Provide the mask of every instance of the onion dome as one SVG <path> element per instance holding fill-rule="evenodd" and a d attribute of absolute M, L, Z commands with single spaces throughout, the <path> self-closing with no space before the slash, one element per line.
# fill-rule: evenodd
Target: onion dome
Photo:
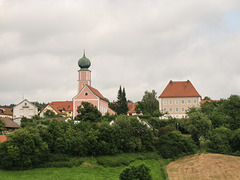
<path fill-rule="evenodd" d="M 85 51 L 83 57 L 79 59 L 78 64 L 78 65 L 81 69 L 82 70 L 88 70 L 89 66 L 90 68 L 91 63 L 89 59 L 87 57 L 86 59 L 85 53 Z"/>

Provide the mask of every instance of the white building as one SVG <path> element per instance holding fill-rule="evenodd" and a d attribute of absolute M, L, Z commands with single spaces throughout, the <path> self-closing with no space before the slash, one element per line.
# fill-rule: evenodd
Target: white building
<path fill-rule="evenodd" d="M 26 99 L 24 99 L 24 100 L 15 106 L 13 108 L 13 118 L 14 122 L 15 122 L 20 125 L 20 122 L 22 117 L 31 118 L 35 115 L 38 115 L 38 110 L 37 106 L 36 106 L 32 103 L 30 102 Z"/>

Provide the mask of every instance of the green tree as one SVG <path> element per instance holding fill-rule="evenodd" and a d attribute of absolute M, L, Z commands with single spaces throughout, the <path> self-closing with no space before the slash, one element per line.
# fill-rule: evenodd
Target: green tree
<path fill-rule="evenodd" d="M 231 95 L 230 97 L 222 102 L 222 107 L 221 109 L 224 114 L 232 118 L 231 119 L 229 122 L 230 128 L 233 130 L 240 128 L 240 96 L 236 95 Z"/>
<path fill-rule="evenodd" d="M 120 175 L 119 178 L 121 180 L 152 180 L 152 175 L 151 177 L 150 171 L 151 171 L 149 167 L 144 164 L 141 164 L 137 166 L 132 166 L 123 170 Z"/>
<path fill-rule="evenodd" d="M 28 127 L 30 128 L 23 128 L 15 131 L 9 135 L 8 140 L 3 143 L 0 144 L 0 166 L 6 169 L 12 169 L 10 168 L 19 169 L 35 167 L 40 164 L 46 161 L 47 161 L 49 153 L 48 152 L 48 147 L 46 143 L 41 139 L 39 132 L 36 128 L 32 128 Z"/>
<path fill-rule="evenodd" d="M 144 103 L 140 101 L 138 101 L 136 107 L 135 105 L 135 110 L 137 114 L 143 113 L 141 114 L 146 114 L 146 108 L 145 103 Z"/>
<path fill-rule="evenodd" d="M 45 113 L 44 111 L 44 117 L 49 118 L 57 117 L 56 116 L 56 115 L 53 111 L 48 109 Z"/>
<path fill-rule="evenodd" d="M 209 137 L 209 135 L 211 128 L 211 120 L 208 119 L 208 117 L 198 110 L 194 111 L 196 112 L 188 113 L 189 117 L 185 122 L 185 124 L 183 124 L 183 128 L 185 125 L 185 127 L 189 133 L 190 131 L 190 133 L 192 137 L 195 142 L 199 143 L 200 139 L 205 140 Z"/>
<path fill-rule="evenodd" d="M 230 144 L 232 148 L 233 152 L 239 151 L 240 153 L 240 142 L 239 144 L 240 140 L 240 128 L 238 129 L 237 129 L 232 133 L 230 141 Z"/>
<path fill-rule="evenodd" d="M 230 140 L 232 135 L 232 131 L 229 129 L 225 127 L 220 127 L 213 130 L 210 137 L 210 141 L 211 141 L 208 146 L 210 152 L 221 153 L 227 153 L 231 152 Z"/>
<path fill-rule="evenodd" d="M 126 95 L 125 89 L 124 87 L 122 91 L 121 85 L 118 92 L 117 100 L 118 99 L 116 103 L 116 111 L 118 115 L 123 114 L 127 114 L 128 110 Z"/>
<path fill-rule="evenodd" d="M 60 153 L 64 151 L 64 141 L 65 143 L 64 134 L 65 132 L 63 127 L 66 126 L 66 122 L 60 121 L 62 122 L 58 122 L 56 119 L 52 119 L 54 120 L 50 121 L 48 126 L 40 129 L 40 133 L 42 138 L 48 145 L 50 152 L 55 153 Z"/>
<path fill-rule="evenodd" d="M 5 129 L 5 124 L 1 118 L 0 119 L 0 136 L 6 128 Z"/>
<path fill-rule="evenodd" d="M 174 132 L 170 132 L 168 133 L 160 136 L 156 146 L 157 146 L 158 153 L 164 158 L 177 158 L 181 156 L 192 154 L 196 151 L 197 148 L 194 142 L 189 138 L 184 138 L 181 134 Z"/>
<path fill-rule="evenodd" d="M 86 121 L 95 122 L 97 122 L 101 121 L 102 115 L 100 111 L 98 111 L 97 107 L 90 103 L 82 101 L 81 106 L 79 106 L 77 112 L 79 113 L 75 118 L 75 120 Z"/>
<path fill-rule="evenodd" d="M 157 99 L 157 95 L 156 97 L 157 93 L 154 91 L 156 90 L 152 90 L 152 92 L 145 91 L 144 95 L 142 99 L 142 101 L 145 105 L 145 112 L 146 112 L 153 116 L 154 112 L 159 111 L 159 103 Z"/>

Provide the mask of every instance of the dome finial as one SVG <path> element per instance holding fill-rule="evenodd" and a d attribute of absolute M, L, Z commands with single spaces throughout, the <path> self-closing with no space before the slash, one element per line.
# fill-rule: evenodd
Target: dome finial
<path fill-rule="evenodd" d="M 90 68 L 91 63 L 89 59 L 87 57 L 86 59 L 85 53 L 85 49 L 83 49 L 83 57 L 79 59 L 78 64 L 82 71 L 83 70 L 88 70 L 89 66 Z"/>

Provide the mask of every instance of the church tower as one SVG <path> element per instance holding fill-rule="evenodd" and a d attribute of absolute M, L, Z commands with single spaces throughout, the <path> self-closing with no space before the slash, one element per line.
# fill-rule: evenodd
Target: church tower
<path fill-rule="evenodd" d="M 80 68 L 80 70 L 78 70 L 78 80 L 79 84 L 78 88 L 78 92 L 80 92 L 85 85 L 91 86 L 91 72 L 88 68 L 90 67 L 91 63 L 89 59 L 85 57 L 85 50 L 83 56 L 83 57 L 79 59 L 78 64 L 78 65 Z"/>

